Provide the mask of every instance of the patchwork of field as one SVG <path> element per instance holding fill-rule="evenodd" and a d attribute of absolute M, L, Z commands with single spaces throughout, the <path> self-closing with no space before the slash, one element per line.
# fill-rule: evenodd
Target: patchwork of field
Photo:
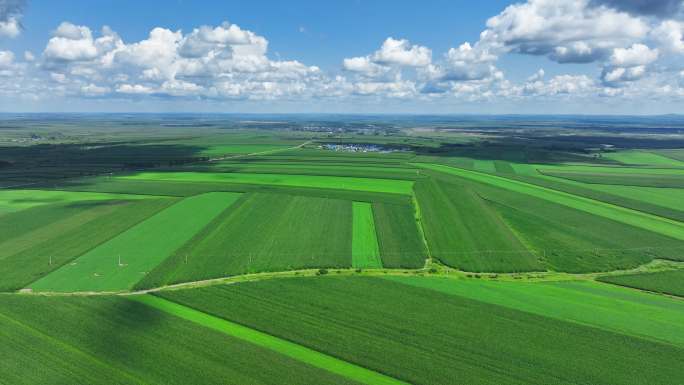
<path fill-rule="evenodd" d="M 15 167 L 16 150 L 0 161 L 5 177 L 0 187 L 0 305 L 0 383 L 175 384 L 449 384 L 681 384 L 684 353 L 684 271 L 684 151 L 673 148 L 636 149 L 633 142 L 626 149 L 604 146 L 597 136 L 582 137 L 579 144 L 545 133 L 541 143 L 526 137 L 527 128 L 505 138 L 485 133 L 416 130 L 411 136 L 265 129 L 253 130 L 211 126 L 140 139 L 136 135 L 104 145 L 48 146 L 30 153 L 40 158 L 27 176 L 27 166 Z M 362 147 L 325 150 L 327 143 L 356 144 Z M 405 132 L 403 126 L 387 123 L 393 132 Z M 370 144 L 386 147 L 380 151 L 363 149 Z"/>
<path fill-rule="evenodd" d="M 247 195 L 232 208 L 222 213 L 143 279 L 137 287 L 144 288 L 167 284 L 259 272 L 321 267 L 350 267 L 352 263 L 352 201 L 257 193 Z"/>
<path fill-rule="evenodd" d="M 662 193 L 669 191 L 675 195 L 681 194 L 682 189 L 670 189 L 646 187 L 582 183 L 573 180 L 553 177 L 539 173 L 533 165 L 514 164 L 514 168 L 525 171 L 514 175 L 508 175 L 507 177 L 536 185 L 608 203 L 679 221 L 684 221 L 684 210 L 673 202 L 674 198 Z M 660 197 L 665 197 L 665 201 L 654 200 L 648 197 L 654 194 Z"/>
<path fill-rule="evenodd" d="M 561 383 L 670 384 L 682 377 L 678 364 L 684 357 L 684 348 L 672 344 L 558 319 L 438 291 L 378 278 L 321 277 L 282 279 L 177 291 L 167 291 L 156 294 L 172 301 L 307 347 L 410 383 L 419 384 L 435 384 L 452 383 L 455 377 L 468 384 L 538 384 Z M 670 301 L 666 304 L 679 310 L 667 313 L 671 320 L 682 311 L 682 303 Z M 674 323 L 669 330 L 681 336 L 684 332 L 681 323 Z M 634 331 L 641 328 L 635 321 Z"/>
<path fill-rule="evenodd" d="M 510 179 L 437 164 L 419 164 L 420 167 L 453 175 L 477 182 L 488 184 L 560 204 L 596 215 L 601 216 L 648 230 L 660 233 L 684 241 L 684 224 L 679 222 L 614 205 L 608 204 L 555 190 L 549 189 Z"/>
<path fill-rule="evenodd" d="M 48 204 L 8 214 L 0 221 L 0 273 L 4 277 L 0 282 L 0 290 L 9 291 L 21 289 L 74 260 L 95 247 L 110 240 L 135 225 L 174 203 L 176 199 L 140 199 L 132 201 L 100 201 Z M 131 249 L 139 246 L 130 244 Z"/>
<path fill-rule="evenodd" d="M 599 277 L 600 281 L 622 286 L 666 294 L 677 296 L 684 297 L 684 270 L 672 270 L 659 272 L 623 275 L 609 276 Z"/>
<path fill-rule="evenodd" d="M 404 180 L 380 179 L 349 177 L 298 175 L 232 173 L 171 172 L 144 172 L 138 174 L 120 177 L 122 178 L 138 180 L 153 180 L 187 182 L 208 182 L 258 184 L 281 186 L 325 188 L 347 190 L 356 190 L 373 192 L 403 194 L 411 195 L 412 182 Z"/>
<path fill-rule="evenodd" d="M 69 264 L 33 283 L 30 288 L 39 291 L 118 291 L 132 288 L 140 280 L 208 223 L 236 201 L 240 194 L 215 192 L 189 197 L 180 201 L 84 254 Z"/>
<path fill-rule="evenodd" d="M 290 383 L 315 384 L 351 384 L 355 382 L 273 351 L 180 318 L 141 303 L 119 297 L 72 297 L 12 296 L 3 295 L 0 299 L 0 348 L 3 358 L 0 364 L 0 377 L 3 383 L 14 384 L 132 384 L 184 385 L 189 384 L 216 384 L 218 378 L 222 384 L 275 384 Z"/>
<path fill-rule="evenodd" d="M 197 324 L 274 351 L 302 362 L 328 371 L 361 383 L 371 385 L 408 385 L 403 382 L 380 373 L 350 363 L 291 342 L 223 319 L 156 296 L 145 295 L 132 297 L 132 299 L 181 318 L 188 320 Z"/>
<path fill-rule="evenodd" d="M 490 281 L 482 279 L 454 279 L 442 277 L 411 277 L 393 276 L 383 278 L 404 284 L 434 290 L 441 292 L 561 320 L 574 322 L 637 337 L 675 345 L 684 349 L 683 326 L 680 321 L 684 315 L 684 304 L 672 299 L 589 281 L 523 282 Z"/>

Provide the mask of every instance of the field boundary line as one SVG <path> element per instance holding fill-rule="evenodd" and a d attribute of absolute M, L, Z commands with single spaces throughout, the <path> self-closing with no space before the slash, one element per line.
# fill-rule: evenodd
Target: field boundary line
<path fill-rule="evenodd" d="M 407 385 L 409 384 L 386 375 L 340 359 L 289 341 L 195 309 L 160 297 L 145 294 L 141 296 L 130 297 L 130 299 L 167 313 L 236 338 L 270 350 L 304 363 L 359 382 L 370 385 Z"/>

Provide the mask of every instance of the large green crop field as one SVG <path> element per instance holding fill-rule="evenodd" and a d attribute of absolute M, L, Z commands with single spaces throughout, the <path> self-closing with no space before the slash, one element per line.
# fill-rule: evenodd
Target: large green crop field
<path fill-rule="evenodd" d="M 418 268 L 424 266 L 427 255 L 423 239 L 416 222 L 415 213 L 415 208 L 407 204 L 392 204 L 380 202 L 375 202 L 372 209 L 374 222 L 383 266 L 394 268 Z"/>
<path fill-rule="evenodd" d="M 254 115 L 96 115 L 48 117 L 27 114 L 0 120 L 0 384 L 185 384 L 550 385 L 671 385 L 684 383 L 684 165 L 684 119 L 675 118 L 547 117 L 401 116 Z"/>
<path fill-rule="evenodd" d="M 439 180 L 427 180 L 416 183 L 416 197 L 422 213 L 427 239 L 432 255 L 447 264 L 468 271 L 489 271 L 498 272 L 529 271 L 542 269 L 536 258 L 522 243 L 500 215 L 475 191 L 464 185 L 447 183 Z"/>

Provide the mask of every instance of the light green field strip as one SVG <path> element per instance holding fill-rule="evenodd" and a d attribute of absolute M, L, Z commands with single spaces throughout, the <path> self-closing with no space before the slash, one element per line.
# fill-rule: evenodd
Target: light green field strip
<path fill-rule="evenodd" d="M 458 176 L 543 199 L 583 211 L 644 229 L 656 232 L 680 240 L 684 240 L 684 223 L 626 208 L 578 196 L 563 192 L 497 176 L 435 164 L 416 163 L 417 166 Z"/>
<path fill-rule="evenodd" d="M 353 202 L 353 222 L 352 245 L 352 264 L 353 268 L 382 268 L 382 265 L 375 227 L 372 207 L 372 203 L 360 202 Z"/>
<path fill-rule="evenodd" d="M 432 289 L 444 293 L 460 296 L 562 320 L 571 320 L 579 323 L 684 347 L 684 301 L 671 298 L 589 281 L 545 282 L 528 283 L 524 282 L 506 282 L 463 280 L 437 277 L 420 277 L 386 276 L 387 279 L 413 286 Z"/>
<path fill-rule="evenodd" d="M 80 291 L 119 291 L 129 289 L 145 275 L 190 239 L 213 219 L 238 199 L 240 193 L 213 192 L 186 198 L 140 223 L 76 259 L 72 264 L 66 265 L 35 282 L 30 287 L 37 291 L 75 292 Z"/>
<path fill-rule="evenodd" d="M 130 298 L 157 309 L 231 336 L 274 351 L 312 366 L 323 369 L 361 383 L 371 385 L 394 385 L 406 383 L 382 374 L 350 363 L 302 346 L 214 316 L 190 308 L 162 298 L 150 295 L 131 296 Z"/>
<path fill-rule="evenodd" d="M 322 188 L 403 194 L 411 195 L 413 181 L 402 180 L 349 177 L 304 175 L 277 174 L 223 173 L 179 172 L 144 172 L 119 178 L 142 180 L 159 180 L 185 182 L 215 182 L 246 184 L 256 184 L 282 186 Z"/>
<path fill-rule="evenodd" d="M 0 190 L 0 214 L 10 212 L 18 211 L 24 209 L 46 204 L 85 201 L 112 200 L 125 200 L 154 198 L 154 197 L 142 195 L 88 192 L 52 191 L 54 190 Z"/>

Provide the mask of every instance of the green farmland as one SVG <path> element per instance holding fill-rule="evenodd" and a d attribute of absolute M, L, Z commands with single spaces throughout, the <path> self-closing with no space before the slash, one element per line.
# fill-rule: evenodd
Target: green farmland
<path fill-rule="evenodd" d="M 376 278 L 354 278 L 322 277 L 318 278 L 276 280 L 160 293 L 162 297 L 178 303 L 303 345 L 371 369 L 383 371 L 392 377 L 416 384 L 438 384 L 448 382 L 456 375 L 468 384 L 499 384 L 503 382 L 519 384 L 546 384 L 556 381 L 571 382 L 578 378 L 585 383 L 638 384 L 666 384 L 679 378 L 681 373 L 676 363 L 684 357 L 684 348 L 639 338 L 471 299 Z M 675 328 L 680 336 L 684 331 L 680 322 Z M 504 355 L 511 360 L 498 360 Z M 601 356 L 591 353 L 600 350 Z"/>
<path fill-rule="evenodd" d="M 239 200 L 233 208 L 222 213 L 151 272 L 138 286 L 147 288 L 166 284 L 215 278 L 248 273 L 322 267 L 350 267 L 352 263 L 352 227 L 353 221 L 352 202 L 332 199 L 301 197 L 275 194 L 250 194 Z"/>
<path fill-rule="evenodd" d="M 285 116 L 257 119 L 209 115 L 203 120 L 172 115 L 161 117 L 105 117 L 82 126 L 69 120 L 17 117 L 13 124 L 0 122 L 0 376 L 0 384 L 192 384 L 545 385 L 668 385 L 684 383 L 684 204 L 684 137 L 676 132 L 634 134 L 616 122 L 608 131 L 532 119 L 483 121 L 451 117 L 352 117 Z"/>
<path fill-rule="evenodd" d="M 31 285 L 34 290 L 47 291 L 116 291 L 130 288 L 209 222 L 236 201 L 240 194 L 217 192 L 200 195 L 182 200 L 131 228 L 116 237 L 84 254 L 71 263 L 52 273 Z"/>

